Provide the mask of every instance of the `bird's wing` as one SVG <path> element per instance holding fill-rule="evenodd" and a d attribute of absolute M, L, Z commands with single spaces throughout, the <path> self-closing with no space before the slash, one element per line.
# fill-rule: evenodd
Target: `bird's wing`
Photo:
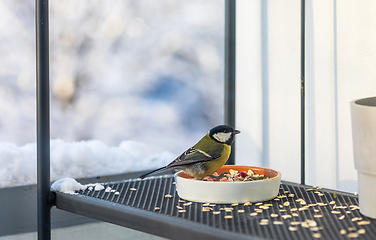
<path fill-rule="evenodd" d="M 191 147 L 172 162 L 166 167 L 176 167 L 184 165 L 208 161 L 213 160 L 220 157 L 222 155 L 218 153 L 214 154 L 209 154 L 202 150 Z"/>

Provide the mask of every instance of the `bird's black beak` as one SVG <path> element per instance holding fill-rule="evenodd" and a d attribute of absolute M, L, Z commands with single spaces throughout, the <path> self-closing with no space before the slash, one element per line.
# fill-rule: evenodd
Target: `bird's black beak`
<path fill-rule="evenodd" d="M 238 134 L 242 132 L 238 130 L 234 130 L 234 134 Z"/>

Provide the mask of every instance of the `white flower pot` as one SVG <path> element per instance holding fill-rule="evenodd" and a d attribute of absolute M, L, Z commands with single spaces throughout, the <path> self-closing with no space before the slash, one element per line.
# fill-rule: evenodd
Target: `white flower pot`
<path fill-rule="evenodd" d="M 353 141 L 354 161 L 355 167 L 358 173 L 358 180 L 359 202 L 360 212 L 364 215 L 372 218 L 376 218 L 376 97 L 367 98 L 356 100 L 351 102 L 351 109 L 352 125 Z"/>

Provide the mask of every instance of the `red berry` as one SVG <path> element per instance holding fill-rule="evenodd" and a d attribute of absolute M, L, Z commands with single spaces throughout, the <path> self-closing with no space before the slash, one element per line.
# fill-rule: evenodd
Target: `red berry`
<path fill-rule="evenodd" d="M 244 172 L 240 172 L 238 175 L 238 177 L 245 178 L 247 175 L 248 174 Z"/>

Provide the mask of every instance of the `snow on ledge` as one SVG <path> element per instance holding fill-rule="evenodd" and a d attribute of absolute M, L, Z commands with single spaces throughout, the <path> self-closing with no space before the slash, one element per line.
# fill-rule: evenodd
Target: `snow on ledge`
<path fill-rule="evenodd" d="M 71 178 L 63 178 L 54 182 L 51 186 L 52 189 L 68 194 L 77 194 L 76 191 L 83 190 L 89 188 L 89 190 L 100 191 L 104 189 L 103 185 L 99 183 L 92 183 L 84 185 L 78 183 L 75 179 Z"/>

